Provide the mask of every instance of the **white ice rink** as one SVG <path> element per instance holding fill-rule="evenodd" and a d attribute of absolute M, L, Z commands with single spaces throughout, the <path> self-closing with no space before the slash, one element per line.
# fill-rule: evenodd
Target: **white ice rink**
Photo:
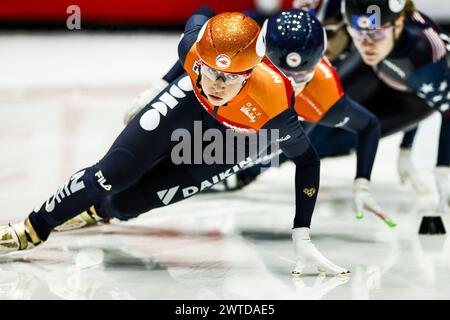
<path fill-rule="evenodd" d="M 373 173 L 373 195 L 399 225 L 392 231 L 373 215 L 357 221 L 352 206 L 351 186 L 355 169 L 355 155 L 323 161 L 321 188 L 312 226 L 312 240 L 329 259 L 353 271 L 350 279 L 317 276 L 310 271 L 296 282 L 290 276 L 294 258 L 290 232 L 294 211 L 293 166 L 289 164 L 267 172 L 248 188 L 235 193 L 200 195 L 185 201 L 144 215 L 127 223 L 119 222 L 69 233 L 54 233 L 45 244 L 33 250 L 0 257 L 0 300 L 5 299 L 450 299 L 450 240 L 445 236 L 417 236 L 422 215 L 433 214 L 436 199 L 432 177 L 436 153 L 439 116 L 433 116 L 421 126 L 415 148 L 415 160 L 432 192 L 429 196 L 420 198 L 407 186 L 401 186 L 396 171 L 396 159 L 401 135 L 382 140 Z M 122 116 L 133 97 L 167 70 L 176 59 L 177 35 L 144 33 L 64 33 L 49 34 L 0 33 L 0 224 L 23 219 L 35 206 L 39 206 L 76 170 L 92 164 L 102 156 L 122 128 Z M 444 224 L 450 230 L 450 219 L 445 215 Z"/>

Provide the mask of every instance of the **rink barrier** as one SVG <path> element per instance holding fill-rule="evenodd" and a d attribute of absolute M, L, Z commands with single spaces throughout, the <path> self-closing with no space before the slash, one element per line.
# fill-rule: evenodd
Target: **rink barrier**
<path fill-rule="evenodd" d="M 421 224 L 419 230 L 419 234 L 424 235 L 435 235 L 446 234 L 446 232 L 443 221 L 441 217 L 442 216 L 423 216 Z"/>
<path fill-rule="evenodd" d="M 67 29 L 67 21 L 70 14 L 69 7 L 78 6 L 81 11 L 81 29 L 122 30 L 134 29 L 167 30 L 181 30 L 189 16 L 201 6 L 208 5 L 216 12 L 254 10 L 255 6 L 254 0 L 195 0 L 185 1 L 181 0 L 165 1 L 131 0 L 124 1 L 120 0 L 110 0 L 106 2 L 102 0 L 29 0 L 22 1 L 11 0 L 2 0 L 0 4 L 0 29 L 53 30 Z M 422 9 L 433 18 L 437 18 L 441 26 L 450 32 L 450 19 L 446 14 L 436 16 L 436 12 L 426 7 Z M 282 0 L 282 8 L 291 8 L 292 0 Z"/>
<path fill-rule="evenodd" d="M 71 6 L 78 6 L 81 11 L 82 23 L 93 24 L 91 23 L 110 24 L 184 24 L 191 14 L 200 7 L 206 5 L 210 6 L 215 12 L 236 11 L 241 11 L 245 9 L 253 9 L 254 5 L 253 0 L 229 0 L 225 1 L 213 0 L 194 0 L 186 1 L 178 0 L 172 1 L 124 0 L 109 0 L 106 2 L 102 0 L 37 0 L 15 1 L 8 0 L 6 1 L 0 1 L 0 21 L 3 23 L 7 22 L 40 23 L 60 23 L 63 28 L 66 24 L 66 20 L 68 17 L 67 9 Z"/>

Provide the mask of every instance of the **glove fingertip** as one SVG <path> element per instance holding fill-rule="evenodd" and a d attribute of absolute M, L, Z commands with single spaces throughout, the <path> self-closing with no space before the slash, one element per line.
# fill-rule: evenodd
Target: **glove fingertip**
<path fill-rule="evenodd" d="M 394 228 L 397 227 L 397 222 L 396 224 L 393 220 L 387 219 L 388 220 L 384 220 L 385 224 L 390 228 Z"/>

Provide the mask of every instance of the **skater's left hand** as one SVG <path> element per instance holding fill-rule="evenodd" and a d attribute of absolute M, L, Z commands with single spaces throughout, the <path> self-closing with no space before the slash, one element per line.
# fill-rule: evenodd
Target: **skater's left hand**
<path fill-rule="evenodd" d="M 438 209 L 440 213 L 449 213 L 450 198 L 449 181 L 450 171 L 450 167 L 440 166 L 435 168 L 435 176 L 437 188 L 439 196 L 439 200 Z"/>
<path fill-rule="evenodd" d="M 346 276 L 350 275 L 350 271 L 335 264 L 329 260 L 325 257 L 319 252 L 311 241 L 309 233 L 310 229 L 308 228 L 296 228 L 292 230 L 292 237 L 295 249 L 297 260 L 296 267 L 292 272 L 292 276 L 297 277 L 301 275 L 305 267 L 309 264 L 314 265 L 317 269 L 319 273 L 329 273 L 335 275 L 341 275 Z"/>
<path fill-rule="evenodd" d="M 368 179 L 363 178 L 359 178 L 354 181 L 353 190 L 354 200 L 357 212 L 356 219 L 363 219 L 364 213 L 369 212 L 373 213 L 385 222 L 390 228 L 396 227 L 396 223 L 390 218 L 378 204 L 375 200 L 370 193 L 370 183 Z"/>

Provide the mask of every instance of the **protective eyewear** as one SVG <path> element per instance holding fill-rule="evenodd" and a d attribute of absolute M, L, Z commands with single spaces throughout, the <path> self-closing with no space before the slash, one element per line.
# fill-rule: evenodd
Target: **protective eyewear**
<path fill-rule="evenodd" d="M 215 81 L 219 79 L 220 78 L 227 84 L 232 84 L 242 82 L 250 77 L 252 70 L 246 72 L 240 73 L 229 73 L 220 71 L 216 69 L 210 67 L 203 62 L 204 61 L 199 60 L 200 68 L 202 75 L 203 75 L 209 78 L 210 80 Z"/>
<path fill-rule="evenodd" d="M 367 39 L 372 42 L 376 42 L 381 41 L 385 39 L 391 34 L 393 33 L 394 26 L 390 26 L 371 30 L 367 30 L 357 29 L 349 26 L 347 29 L 352 38 L 358 41 L 362 41 L 365 39 Z"/>

